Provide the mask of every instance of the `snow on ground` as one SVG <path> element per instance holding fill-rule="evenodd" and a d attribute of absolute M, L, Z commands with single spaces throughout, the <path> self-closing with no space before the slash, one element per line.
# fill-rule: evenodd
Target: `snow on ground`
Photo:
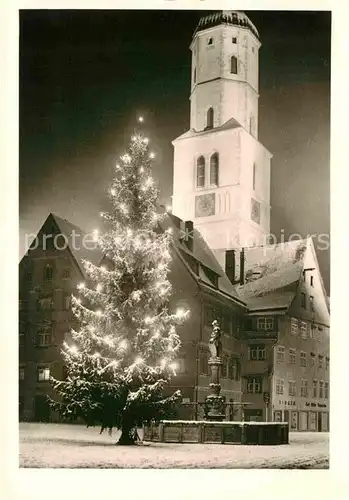
<path fill-rule="evenodd" d="M 27 423 L 19 423 L 20 455 L 20 467 L 41 468 L 303 468 L 329 468 L 329 433 L 290 433 L 290 444 L 275 446 L 255 446 L 204 444 L 182 444 L 148 443 L 142 446 L 114 446 L 119 434 L 116 430 L 111 437 L 107 433 L 99 434 L 99 428 L 89 428 L 79 425 Z"/>

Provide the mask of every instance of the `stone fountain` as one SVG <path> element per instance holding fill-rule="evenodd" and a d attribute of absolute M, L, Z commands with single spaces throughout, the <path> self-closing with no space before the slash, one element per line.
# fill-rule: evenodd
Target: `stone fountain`
<path fill-rule="evenodd" d="M 214 320 L 212 324 L 212 332 L 209 342 L 210 356 L 208 363 L 211 369 L 210 393 L 203 403 L 193 403 L 203 406 L 205 415 L 205 420 L 166 420 L 144 427 L 144 441 L 176 443 L 206 443 L 229 444 L 259 444 L 263 445 L 272 444 L 289 444 L 289 434 L 288 423 L 282 422 L 251 422 L 225 421 L 226 415 L 226 406 L 231 404 L 225 402 L 225 398 L 221 394 L 220 375 L 222 364 L 221 352 L 222 353 L 221 333 L 218 321 Z"/>

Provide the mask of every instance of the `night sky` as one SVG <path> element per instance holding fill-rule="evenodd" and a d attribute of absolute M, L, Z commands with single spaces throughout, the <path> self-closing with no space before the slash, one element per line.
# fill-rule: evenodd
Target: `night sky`
<path fill-rule="evenodd" d="M 112 177 L 115 160 L 123 153 L 140 114 L 146 118 L 145 130 L 157 155 L 153 174 L 160 182 L 161 202 L 168 203 L 172 192 L 172 171 L 173 149 L 171 141 L 189 128 L 190 54 L 189 47 L 194 30 L 203 11 L 134 11 L 108 10 L 81 11 L 27 10 L 20 13 L 20 150 L 20 216 L 21 256 L 24 250 L 24 233 L 35 233 L 51 211 L 88 231 L 100 225 L 99 212 L 107 207 L 106 189 Z M 261 41 L 260 58 L 259 140 L 273 153 L 271 189 L 271 231 L 278 236 L 283 228 L 287 237 L 290 233 L 309 234 L 328 234 L 330 230 L 329 190 L 330 110 L 330 60 L 331 18 L 329 12 L 250 11 L 246 12 L 259 31 Z M 329 291 L 329 251 L 317 251 L 326 287 Z"/>

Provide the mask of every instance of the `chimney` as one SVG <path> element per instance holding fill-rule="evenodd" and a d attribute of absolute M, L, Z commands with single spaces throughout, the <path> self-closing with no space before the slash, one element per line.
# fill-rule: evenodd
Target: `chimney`
<path fill-rule="evenodd" d="M 188 249 L 192 252 L 193 252 L 194 233 L 193 222 L 191 221 L 185 221 L 184 234 L 183 240 Z"/>
<path fill-rule="evenodd" d="M 235 266 L 235 250 L 227 250 L 225 253 L 225 272 L 231 283 L 234 285 L 236 284 L 235 277 L 235 271 L 236 273 Z"/>
<path fill-rule="evenodd" d="M 240 252 L 240 285 L 243 285 L 245 282 L 245 252 L 243 247 Z"/>

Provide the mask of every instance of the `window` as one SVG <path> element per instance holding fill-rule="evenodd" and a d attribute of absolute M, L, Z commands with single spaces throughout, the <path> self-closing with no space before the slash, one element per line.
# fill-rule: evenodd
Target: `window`
<path fill-rule="evenodd" d="M 324 398 L 327 399 L 328 399 L 329 395 L 329 382 L 325 382 L 324 389 Z"/>
<path fill-rule="evenodd" d="M 223 315 L 222 313 L 221 324 L 221 328 L 223 333 L 229 335 L 231 335 L 231 322 L 232 324 L 231 318 L 229 314 L 224 313 Z"/>
<path fill-rule="evenodd" d="M 291 334 L 296 335 L 298 334 L 298 320 L 295 318 L 291 318 Z"/>
<path fill-rule="evenodd" d="M 178 358 L 175 360 L 176 368 L 176 373 L 181 374 L 186 372 L 186 366 L 185 359 L 183 358 Z"/>
<path fill-rule="evenodd" d="M 315 355 L 312 351 L 310 354 L 311 366 L 314 367 L 315 365 Z"/>
<path fill-rule="evenodd" d="M 301 295 L 301 307 L 305 309 L 306 309 L 306 297 L 305 293 L 302 292 Z"/>
<path fill-rule="evenodd" d="M 251 49 L 253 54 L 254 52 L 255 54 L 255 48 L 253 45 Z"/>
<path fill-rule="evenodd" d="M 19 380 L 24 380 L 25 376 L 25 370 L 24 366 L 20 366 L 19 369 Z"/>
<path fill-rule="evenodd" d="M 325 369 L 328 370 L 329 368 L 329 357 L 325 357 Z"/>
<path fill-rule="evenodd" d="M 301 352 L 300 355 L 300 366 L 305 367 L 306 367 L 306 352 Z"/>
<path fill-rule="evenodd" d="M 234 357 L 230 357 L 229 361 L 229 365 L 228 370 L 229 371 L 228 375 L 229 379 L 237 381 L 240 380 L 240 363 L 238 359 Z"/>
<path fill-rule="evenodd" d="M 318 381 L 314 379 L 313 382 L 313 391 L 312 396 L 313 398 L 317 398 L 317 393 Z"/>
<path fill-rule="evenodd" d="M 234 56 L 232 56 L 230 62 L 230 72 L 233 74 L 237 74 L 238 70 L 237 65 L 237 58 Z"/>
<path fill-rule="evenodd" d="M 253 190 L 255 190 L 256 184 L 256 163 L 253 163 L 253 177 L 252 182 Z"/>
<path fill-rule="evenodd" d="M 44 269 L 44 281 L 51 281 L 53 276 L 53 267 L 50 265 L 46 265 Z"/>
<path fill-rule="evenodd" d="M 291 364 L 295 364 L 296 362 L 296 349 L 292 348 L 290 348 L 289 351 L 289 363 Z"/>
<path fill-rule="evenodd" d="M 19 333 L 19 346 L 22 347 L 25 345 L 25 335 L 23 333 Z"/>
<path fill-rule="evenodd" d="M 33 274 L 30 270 L 27 274 L 27 279 L 28 283 L 31 283 L 33 278 Z"/>
<path fill-rule="evenodd" d="M 62 277 L 64 279 L 69 279 L 70 277 L 70 270 L 71 269 L 67 268 L 63 270 Z"/>
<path fill-rule="evenodd" d="M 279 346 L 277 347 L 276 356 L 276 361 L 279 363 L 284 362 L 285 358 L 285 348 L 283 346 Z"/>
<path fill-rule="evenodd" d="M 259 317 L 257 321 L 257 328 L 258 330 L 267 331 L 273 331 L 274 327 L 274 318 L 270 317 Z"/>
<path fill-rule="evenodd" d="M 315 329 L 313 324 L 311 324 L 310 327 L 309 332 L 309 336 L 311 339 L 315 339 Z"/>
<path fill-rule="evenodd" d="M 197 187 L 204 187 L 205 183 L 205 160 L 203 156 L 200 156 L 197 160 Z"/>
<path fill-rule="evenodd" d="M 301 397 L 308 397 L 308 380 L 304 379 L 302 379 L 301 382 Z"/>
<path fill-rule="evenodd" d="M 318 357 L 318 368 L 323 368 L 323 357 L 324 356 L 320 355 Z"/>
<path fill-rule="evenodd" d="M 37 379 L 39 382 L 44 381 L 48 381 L 50 378 L 50 368 L 48 367 L 38 367 L 37 370 Z"/>
<path fill-rule="evenodd" d="M 283 395 L 284 391 L 284 380 L 282 379 L 276 379 L 275 383 L 276 385 L 276 394 L 279 395 Z"/>
<path fill-rule="evenodd" d="M 308 338 L 307 337 L 307 323 L 303 321 L 301 321 L 300 326 L 301 337 L 304 339 Z"/>
<path fill-rule="evenodd" d="M 210 107 L 207 112 L 207 120 L 206 129 L 213 128 L 214 122 L 214 111 L 212 107 Z"/>
<path fill-rule="evenodd" d="M 44 310 L 51 309 L 52 309 L 53 305 L 53 301 L 52 298 L 44 298 L 39 300 L 40 308 Z"/>
<path fill-rule="evenodd" d="M 266 358 L 266 350 L 264 345 L 255 345 L 253 346 L 249 346 L 249 360 L 265 360 Z"/>
<path fill-rule="evenodd" d="M 324 383 L 325 382 L 321 381 L 319 383 L 319 397 L 321 400 L 324 396 Z"/>
<path fill-rule="evenodd" d="M 262 377 L 248 377 L 247 380 L 247 393 L 261 393 L 262 391 Z"/>
<path fill-rule="evenodd" d="M 232 37 L 232 42 L 233 44 L 237 44 L 237 37 Z"/>
<path fill-rule="evenodd" d="M 208 357 L 208 352 L 204 350 L 201 350 L 199 356 L 199 361 L 200 373 L 204 375 L 208 375 L 209 374 Z"/>
<path fill-rule="evenodd" d="M 207 41 L 207 45 L 213 45 L 213 38 L 211 37 L 209 37 Z"/>
<path fill-rule="evenodd" d="M 312 296 L 309 297 L 310 301 L 310 309 L 313 313 L 315 311 L 314 302 L 314 297 Z"/>
<path fill-rule="evenodd" d="M 64 297 L 64 309 L 70 309 L 71 297 L 72 296 L 68 295 Z"/>
<path fill-rule="evenodd" d="M 227 378 L 228 376 L 228 357 L 227 355 L 223 355 L 222 358 L 221 376 L 223 378 Z"/>
<path fill-rule="evenodd" d="M 289 396 L 296 396 L 296 382 L 294 381 L 288 381 L 288 392 Z"/>
<path fill-rule="evenodd" d="M 210 184 L 218 186 L 219 180 L 219 157 L 218 153 L 213 153 L 210 159 Z"/>
<path fill-rule="evenodd" d="M 51 345 L 51 332 L 50 332 L 46 329 L 42 329 L 38 331 L 38 346 L 41 347 L 45 347 Z"/>
<path fill-rule="evenodd" d="M 196 83 L 196 68 L 194 68 L 193 78 L 193 82 Z"/>

